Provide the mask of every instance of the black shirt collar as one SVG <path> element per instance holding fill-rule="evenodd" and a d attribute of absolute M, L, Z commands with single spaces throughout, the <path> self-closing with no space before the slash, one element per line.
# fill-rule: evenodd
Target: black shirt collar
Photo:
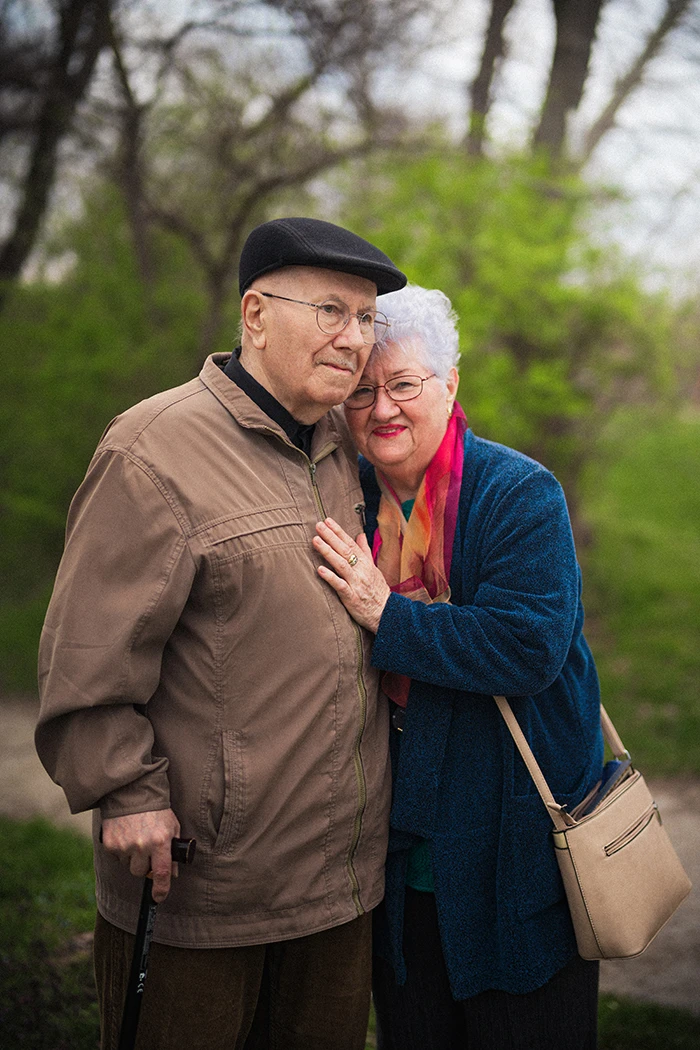
<path fill-rule="evenodd" d="M 315 424 L 306 425 L 296 420 L 281 403 L 242 366 L 239 359 L 241 348 L 237 347 L 232 354 L 223 371 L 271 419 L 280 425 L 291 442 L 310 458 L 311 445 Z"/>

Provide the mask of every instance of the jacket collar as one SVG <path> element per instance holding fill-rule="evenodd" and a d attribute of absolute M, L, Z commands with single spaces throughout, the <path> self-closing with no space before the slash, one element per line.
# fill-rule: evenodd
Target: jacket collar
<path fill-rule="evenodd" d="M 272 419 L 234 382 L 222 370 L 230 359 L 231 353 L 216 353 L 206 359 L 199 375 L 200 380 L 223 405 L 242 427 L 268 433 L 272 433 L 290 447 L 300 452 L 289 439 L 281 425 Z M 316 461 L 335 449 L 342 441 L 335 416 L 338 410 L 334 409 L 327 413 L 316 423 L 312 445 L 312 461 Z"/>

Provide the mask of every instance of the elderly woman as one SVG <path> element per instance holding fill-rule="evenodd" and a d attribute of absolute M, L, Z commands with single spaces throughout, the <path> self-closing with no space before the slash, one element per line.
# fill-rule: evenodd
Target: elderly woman
<path fill-rule="evenodd" d="M 345 404 L 346 416 L 359 451 L 366 504 L 366 537 L 351 538 L 330 518 L 318 525 L 314 545 L 325 561 L 318 570 L 358 623 L 374 631 L 373 663 L 384 671 L 382 685 L 391 701 L 393 796 L 385 901 L 377 915 L 374 993 L 381 1047 L 395 1049 L 592 1050 L 596 1045 L 598 964 L 580 960 L 554 854 L 549 817 L 495 703 L 493 694 L 506 694 L 558 801 L 574 806 L 600 777 L 603 755 L 597 675 L 584 635 L 579 573 L 564 495 L 552 473 L 521 453 L 474 436 L 456 399 L 458 346 L 454 315 L 444 294 L 411 286 L 379 300 L 391 323 L 386 340 L 375 346 L 357 388 Z"/>

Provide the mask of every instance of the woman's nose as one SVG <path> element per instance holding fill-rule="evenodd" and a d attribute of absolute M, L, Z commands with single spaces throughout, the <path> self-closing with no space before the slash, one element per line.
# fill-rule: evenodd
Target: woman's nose
<path fill-rule="evenodd" d="M 376 388 L 375 397 L 375 401 L 372 407 L 372 412 L 375 418 L 383 420 L 393 418 L 400 413 L 400 407 L 388 394 L 384 386 Z"/>

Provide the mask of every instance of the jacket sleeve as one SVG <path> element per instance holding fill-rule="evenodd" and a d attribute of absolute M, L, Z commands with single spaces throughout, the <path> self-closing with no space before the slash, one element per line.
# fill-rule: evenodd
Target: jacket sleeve
<path fill-rule="evenodd" d="M 579 576 L 568 513 L 562 489 L 552 474 L 540 468 L 505 489 L 461 537 L 461 550 L 454 550 L 452 576 L 466 564 L 474 566 L 474 577 L 463 582 L 474 594 L 464 605 L 440 604 L 426 605 L 396 594 L 390 596 L 381 619 L 373 650 L 373 663 L 380 668 L 443 687 L 483 694 L 529 695 L 543 691 L 554 681 L 564 664 L 571 643 L 579 602 Z"/>
<path fill-rule="evenodd" d="M 187 600 L 196 570 L 175 508 L 169 496 L 146 466 L 124 452 L 98 450 L 69 511 L 66 542 L 40 642 L 39 663 L 40 715 L 35 737 L 37 751 L 50 776 L 64 789 L 72 813 L 100 806 L 103 818 L 170 807 L 167 757 L 153 755 L 153 733 L 145 707 L 158 685 L 163 649 Z"/>

